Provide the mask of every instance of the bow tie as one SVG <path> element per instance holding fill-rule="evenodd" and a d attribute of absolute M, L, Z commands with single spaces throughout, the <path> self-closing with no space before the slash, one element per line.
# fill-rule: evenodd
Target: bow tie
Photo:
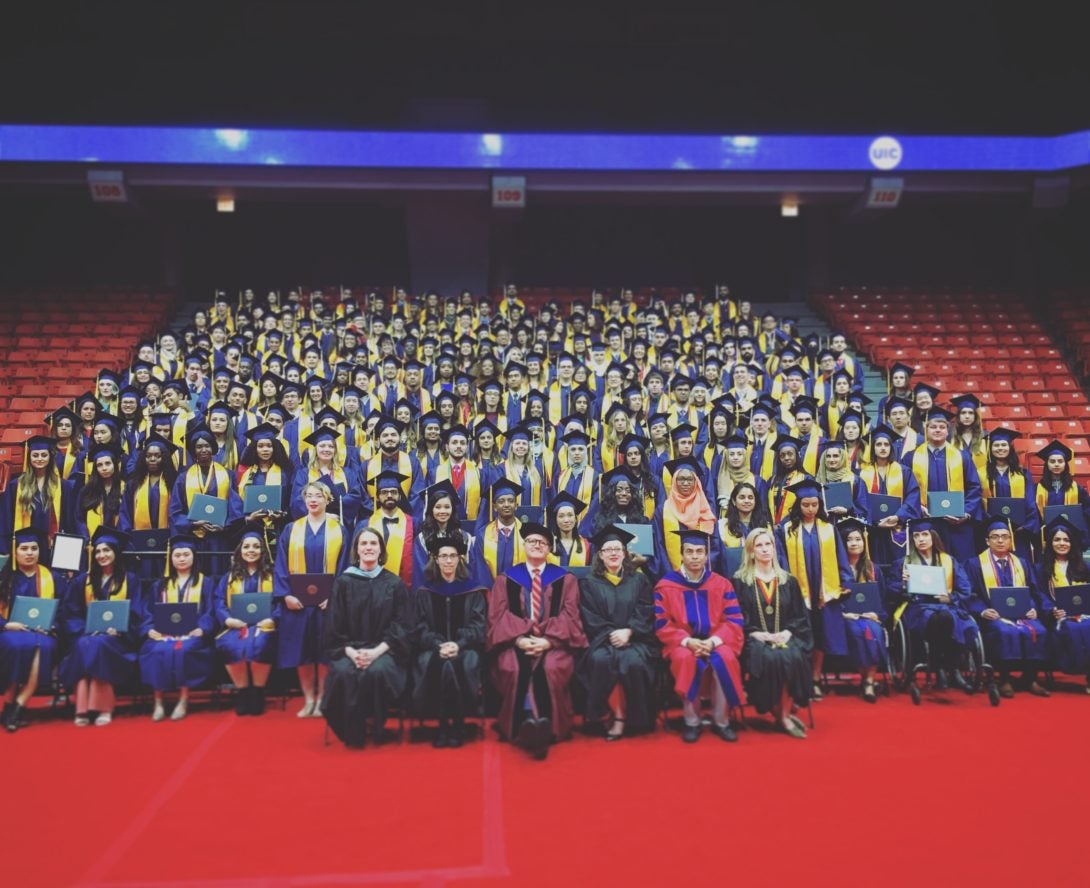
<path fill-rule="evenodd" d="M 399 518 L 395 517 L 395 518 L 386 517 L 384 516 L 382 520 L 384 524 L 396 524 L 399 522 Z"/>

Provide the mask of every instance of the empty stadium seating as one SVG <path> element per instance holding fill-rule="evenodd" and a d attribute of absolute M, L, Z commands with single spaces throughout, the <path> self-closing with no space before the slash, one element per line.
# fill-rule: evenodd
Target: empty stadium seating
<path fill-rule="evenodd" d="M 0 441 L 0 464 L 20 464 L 25 439 L 46 429 L 44 418 L 47 413 L 93 387 L 97 373 L 102 368 L 120 369 L 128 366 L 138 340 L 155 335 L 167 321 L 175 299 L 172 294 L 138 289 L 112 288 L 83 290 L 24 290 L 0 294 Z"/>
<path fill-rule="evenodd" d="M 914 382 L 926 382 L 942 390 L 941 403 L 955 395 L 973 392 L 983 403 L 982 415 L 986 426 L 1007 426 L 1024 434 L 1015 447 L 1022 454 L 1031 453 L 1053 438 L 1061 439 L 1076 452 L 1074 471 L 1082 482 L 1090 478 L 1090 402 L 1058 343 L 1035 312 L 1019 297 L 1004 293 L 946 289 L 862 288 L 823 290 L 812 294 L 813 308 L 846 334 L 855 349 L 884 369 L 899 361 L 915 368 Z M 1084 347 L 1090 353 L 1090 326 L 1088 322 Z M 1037 460 L 1030 460 L 1035 476 L 1042 468 Z"/>

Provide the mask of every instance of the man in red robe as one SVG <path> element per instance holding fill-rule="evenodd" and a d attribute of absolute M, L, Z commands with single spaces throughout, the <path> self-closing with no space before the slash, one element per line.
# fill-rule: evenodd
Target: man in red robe
<path fill-rule="evenodd" d="M 523 522 L 520 529 L 527 560 L 498 575 L 489 594 L 487 648 L 493 655 L 493 680 L 503 699 L 496 726 L 505 740 L 515 739 L 539 759 L 544 759 L 551 741 L 570 738 L 574 714 L 569 689 L 574 670 L 574 652 L 587 646 L 579 611 L 579 592 L 576 578 L 561 567 L 546 563 L 552 542 L 552 532 L 540 523 Z"/>
<path fill-rule="evenodd" d="M 704 690 L 710 691 L 713 709 L 713 732 L 725 741 L 736 742 L 737 736 L 730 724 L 730 709 L 743 705 L 739 656 L 744 642 L 742 614 L 731 581 L 707 568 L 710 542 L 707 534 L 694 530 L 680 530 L 682 564 L 680 570 L 668 572 L 654 589 L 655 609 L 655 628 L 675 680 L 675 689 L 683 701 L 684 723 L 682 740 L 695 743 L 701 732 L 700 701 Z"/>

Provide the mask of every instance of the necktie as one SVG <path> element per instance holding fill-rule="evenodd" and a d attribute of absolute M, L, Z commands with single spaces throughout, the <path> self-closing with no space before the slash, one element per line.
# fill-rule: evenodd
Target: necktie
<path fill-rule="evenodd" d="M 539 620 L 542 612 L 542 590 L 541 573 L 540 569 L 533 569 L 532 574 L 531 599 L 531 621 L 536 622 Z"/>
<path fill-rule="evenodd" d="M 509 527 L 501 526 L 500 530 L 504 538 L 505 539 L 509 539 L 511 534 L 511 528 Z"/>
<path fill-rule="evenodd" d="M 451 464 L 451 480 L 456 490 L 461 491 L 463 485 L 465 468 L 464 464 Z"/>

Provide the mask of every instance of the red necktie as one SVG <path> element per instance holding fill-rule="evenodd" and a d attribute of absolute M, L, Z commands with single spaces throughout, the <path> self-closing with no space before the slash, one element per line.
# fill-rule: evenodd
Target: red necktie
<path fill-rule="evenodd" d="M 540 569 L 534 569 L 532 573 L 531 600 L 531 622 L 537 622 L 540 618 L 543 606 L 543 595 Z"/>
<path fill-rule="evenodd" d="M 451 480 L 456 490 L 461 491 L 464 479 L 464 464 L 451 464 Z"/>

